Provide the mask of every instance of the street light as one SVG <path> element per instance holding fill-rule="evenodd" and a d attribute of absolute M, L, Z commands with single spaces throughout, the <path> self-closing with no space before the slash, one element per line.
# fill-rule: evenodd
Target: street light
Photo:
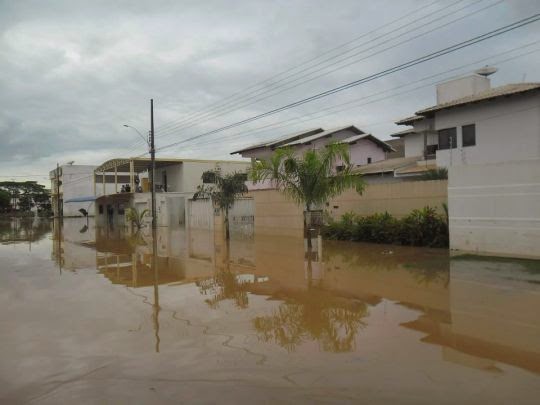
<path fill-rule="evenodd" d="M 149 147 L 150 145 L 148 139 L 145 138 L 138 129 L 134 127 L 127 124 L 123 124 L 124 127 L 133 129 L 133 130 L 137 132 L 138 134 L 144 141 Z"/>

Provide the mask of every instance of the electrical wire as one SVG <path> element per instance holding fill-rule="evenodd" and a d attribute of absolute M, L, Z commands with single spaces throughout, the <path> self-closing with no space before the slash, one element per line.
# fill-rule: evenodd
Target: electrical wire
<path fill-rule="evenodd" d="M 157 151 L 163 150 L 186 142 L 195 139 L 197 139 L 241 125 L 305 104 L 328 96 L 360 85 L 397 72 L 440 57 L 456 51 L 484 41 L 540 20 L 540 14 L 536 14 L 526 18 L 483 34 L 431 53 L 362 78 L 331 89 L 274 109 L 216 129 L 202 133 L 186 139 L 166 145 L 157 149 Z"/>
<path fill-rule="evenodd" d="M 345 52 L 323 60 L 312 66 L 288 76 L 272 84 L 272 87 L 266 90 L 262 89 L 251 92 L 245 95 L 254 94 L 246 98 L 233 102 L 226 103 L 226 104 L 208 112 L 197 118 L 184 120 L 171 127 L 160 130 L 161 135 L 175 130 L 193 127 L 196 123 L 205 122 L 212 118 L 216 118 L 235 111 L 247 105 L 246 102 L 253 100 L 251 103 L 259 102 L 283 93 L 315 79 L 329 74 L 365 60 L 396 47 L 454 23 L 489 8 L 501 3 L 504 0 L 500 0 L 481 9 L 472 12 L 444 24 L 431 29 L 413 37 L 403 40 L 398 43 L 380 50 L 365 57 L 316 76 L 292 85 L 291 84 L 343 62 L 355 57 L 363 53 L 381 46 L 396 39 L 402 38 L 405 35 L 432 24 L 451 15 L 482 2 L 482 0 L 467 5 L 430 21 L 425 22 L 419 26 L 377 43 L 376 41 L 403 28 L 419 21 L 424 21 L 427 16 L 437 13 L 463 1 L 459 0 L 441 9 L 420 18 L 412 21 L 378 37 L 366 41 Z M 367 44 L 368 47 L 352 54 L 307 73 L 278 85 L 278 83 L 282 82 L 287 79 L 326 63 L 337 57 L 342 56 Z M 267 96 L 259 97 L 267 94 Z"/>

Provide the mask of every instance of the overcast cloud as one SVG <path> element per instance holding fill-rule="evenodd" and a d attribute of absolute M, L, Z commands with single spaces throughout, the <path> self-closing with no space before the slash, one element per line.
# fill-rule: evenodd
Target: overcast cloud
<path fill-rule="evenodd" d="M 149 99 L 154 97 L 156 112 L 156 142 L 158 147 L 220 127 L 368 75 L 540 12 L 538 0 L 468 0 L 464 1 L 444 0 L 430 6 L 432 0 L 381 0 L 177 1 L 0 1 L 0 169 L 1 181 L 24 174 L 47 185 L 47 174 L 56 164 L 73 160 L 79 164 L 101 164 L 106 158 L 134 156 L 146 152 L 137 134 L 122 125 L 127 123 L 146 133 L 149 127 Z M 540 22 L 528 26 L 441 58 L 279 114 L 160 152 L 162 156 L 225 158 L 236 148 L 301 129 L 320 126 L 325 128 L 353 124 L 383 139 L 398 129 L 392 122 L 434 102 L 434 78 L 417 84 L 425 87 L 410 92 L 309 121 L 310 116 L 322 109 L 407 84 L 432 75 L 540 40 Z M 420 8 L 420 12 L 339 49 L 340 53 L 360 44 L 359 49 L 374 48 L 347 61 L 363 60 L 263 100 L 260 96 L 239 104 L 236 111 L 206 120 L 188 128 L 175 128 L 167 122 L 181 120 L 239 91 L 308 60 Z M 523 81 L 540 81 L 540 51 L 494 65 L 500 69 L 493 77 L 494 85 Z M 418 31 L 408 31 L 422 24 L 422 20 L 402 30 L 399 36 L 378 47 L 377 37 L 428 12 L 448 7 L 439 16 L 467 7 Z M 381 53 L 369 55 L 459 17 L 463 19 Z M 500 61 L 540 48 L 539 43 L 492 59 Z M 492 60 L 438 77 L 467 73 L 486 64 Z M 280 123 L 279 127 L 262 131 L 257 128 Z M 395 91 L 414 90 L 412 85 Z"/>

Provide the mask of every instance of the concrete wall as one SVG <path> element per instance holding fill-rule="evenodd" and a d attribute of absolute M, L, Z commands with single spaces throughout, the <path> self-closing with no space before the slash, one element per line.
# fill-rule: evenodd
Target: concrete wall
<path fill-rule="evenodd" d="M 440 104 L 485 91 L 489 90 L 490 86 L 490 79 L 480 75 L 475 74 L 438 84 L 436 88 L 437 103 Z"/>
<path fill-rule="evenodd" d="M 405 216 L 415 209 L 420 209 L 426 206 L 431 206 L 442 212 L 442 204 L 447 202 L 447 180 L 436 180 L 434 181 L 422 181 L 376 184 L 369 184 L 363 194 L 359 195 L 354 191 L 346 191 L 340 196 L 332 200 L 326 208 L 330 215 L 337 219 L 344 213 L 352 211 L 360 215 L 388 212 L 398 218 Z M 255 234 L 286 235 L 295 236 L 303 234 L 303 208 L 288 199 L 281 193 L 276 190 L 253 190 L 248 194 L 255 199 Z"/>
<path fill-rule="evenodd" d="M 303 209 L 289 200 L 281 193 L 276 190 L 259 190 L 250 192 L 248 195 L 254 199 L 255 231 L 255 235 L 282 235 L 302 237 L 303 233 Z"/>
<path fill-rule="evenodd" d="M 422 156 L 424 148 L 424 143 L 423 134 L 419 133 L 411 134 L 405 137 L 405 157 Z"/>
<path fill-rule="evenodd" d="M 450 248 L 468 252 L 491 254 L 499 256 L 529 257 L 540 258 L 540 159 L 479 165 L 453 166 L 449 168 L 449 185 L 448 190 L 450 225 Z"/>
<path fill-rule="evenodd" d="M 536 93 L 523 96 L 517 96 L 480 104 L 468 106 L 440 112 L 436 114 L 436 130 L 453 127 L 457 129 L 457 148 L 450 150 L 437 150 L 437 165 L 447 167 L 456 165 L 492 163 L 504 161 L 529 159 L 540 157 L 540 94 Z M 461 126 L 475 123 L 476 129 L 476 146 L 462 147 L 462 133 Z"/>
<path fill-rule="evenodd" d="M 437 208 L 442 213 L 442 204 L 447 202 L 447 180 L 436 180 L 432 181 L 416 181 L 392 183 L 369 184 L 361 196 L 354 191 L 350 189 L 330 202 L 327 208 L 330 214 L 336 219 L 343 214 L 351 211 L 361 215 L 368 215 L 376 213 L 382 213 L 386 211 L 398 218 L 405 216 L 415 209 L 420 209 L 426 206 Z"/>

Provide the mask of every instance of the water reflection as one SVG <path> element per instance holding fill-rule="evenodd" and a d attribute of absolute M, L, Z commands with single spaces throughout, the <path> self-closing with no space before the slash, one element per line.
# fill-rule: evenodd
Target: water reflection
<path fill-rule="evenodd" d="M 151 307 L 155 351 L 162 350 L 160 315 L 197 308 L 185 324 L 196 325 L 201 318 L 222 319 L 225 325 L 234 325 L 240 314 L 251 314 L 243 328 L 230 333 L 245 336 L 255 333 L 259 350 L 275 345 L 286 353 L 295 353 L 315 342 L 322 352 L 355 352 L 362 350 L 361 337 L 378 328 L 387 307 L 397 314 L 391 321 L 391 326 L 414 334 L 415 340 L 422 347 L 436 345 L 444 362 L 497 373 L 503 363 L 540 373 L 540 319 L 532 309 L 540 305 L 540 273 L 532 270 L 538 266 L 535 262 L 501 261 L 490 259 L 451 259 L 445 250 L 353 243 L 313 241 L 311 251 L 302 238 L 256 235 L 252 239 L 238 238 L 226 243 L 219 233 L 183 228 L 158 228 L 154 235 L 148 229 L 133 234 L 124 229 L 95 228 L 91 222 L 82 234 L 83 223 L 65 224 L 60 235 L 65 268 L 76 270 L 94 268 L 111 283 L 122 285 L 134 290 L 152 288 L 152 294 L 137 292 Z M 184 293 L 191 297 L 181 305 L 172 304 Z M 167 300 L 162 299 L 163 285 L 185 289 L 165 288 Z M 94 263 L 88 265 L 90 256 Z"/>
<path fill-rule="evenodd" d="M 27 243 L 30 249 L 33 242 L 37 242 L 41 240 L 51 232 L 51 221 L 46 218 L 33 217 L 29 218 L 25 217 L 19 218 L 0 218 L 0 244 L 14 244 Z"/>
<path fill-rule="evenodd" d="M 360 301 L 337 297 L 323 290 L 312 288 L 307 291 L 292 293 L 288 296 L 272 297 L 284 301 L 271 315 L 256 317 L 253 321 L 253 325 L 257 332 L 260 339 L 266 342 L 275 342 L 290 352 L 306 341 L 311 340 L 319 342 L 322 350 L 334 352 L 346 352 L 355 349 L 355 338 L 361 326 L 365 326 L 361 319 L 369 313 L 366 303 Z"/>

